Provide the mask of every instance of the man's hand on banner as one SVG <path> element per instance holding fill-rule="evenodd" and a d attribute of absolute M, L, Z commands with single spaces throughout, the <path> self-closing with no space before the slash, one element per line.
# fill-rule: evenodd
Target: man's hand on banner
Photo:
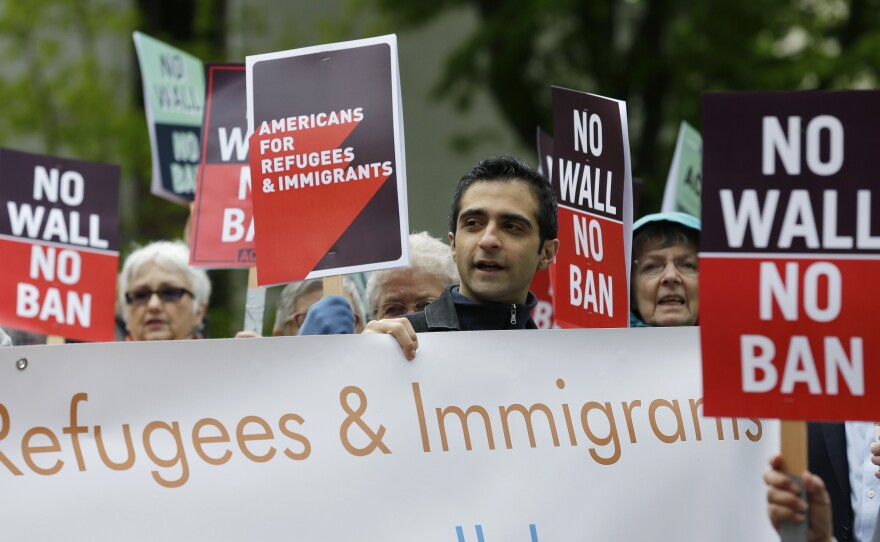
<path fill-rule="evenodd" d="M 417 335 L 409 320 L 405 318 L 396 318 L 392 319 L 375 320 L 368 323 L 363 332 L 365 334 L 388 334 L 393 336 L 398 342 L 406 358 L 411 361 L 414 359 L 418 346 L 418 340 Z"/>

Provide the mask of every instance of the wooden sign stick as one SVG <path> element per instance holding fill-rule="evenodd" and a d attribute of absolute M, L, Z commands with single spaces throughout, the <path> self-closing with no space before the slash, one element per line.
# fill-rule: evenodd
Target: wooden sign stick
<path fill-rule="evenodd" d="M 342 275 L 334 275 L 323 278 L 323 296 L 338 295 L 343 295 L 342 279 Z"/>
<path fill-rule="evenodd" d="M 800 421 L 791 421 L 783 420 L 781 423 L 781 454 L 783 458 L 783 468 L 785 473 L 796 476 L 800 476 L 808 468 L 807 461 L 807 427 L 806 422 Z"/>
<path fill-rule="evenodd" d="M 65 337 L 57 335 L 47 335 L 46 340 L 46 345 L 61 345 L 66 343 Z"/>
<path fill-rule="evenodd" d="M 794 479 L 800 487 L 801 496 L 805 500 L 806 496 L 801 476 L 808 467 L 807 438 L 807 424 L 803 421 L 796 421 L 782 420 L 780 428 L 781 438 L 781 453 L 783 461 L 783 471 Z M 792 522 L 782 522 L 780 526 L 780 536 L 782 542 L 806 542 L 807 536 L 808 520 L 796 523 Z"/>
<path fill-rule="evenodd" d="M 251 267 L 248 271 L 248 284 L 245 309 L 243 330 L 253 332 L 261 336 L 263 330 L 265 307 L 266 293 L 266 289 L 258 286 L 257 279 L 257 267 Z"/>

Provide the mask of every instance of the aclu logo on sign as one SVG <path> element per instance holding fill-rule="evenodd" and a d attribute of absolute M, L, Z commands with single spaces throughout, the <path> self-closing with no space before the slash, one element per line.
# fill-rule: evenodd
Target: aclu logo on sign
<path fill-rule="evenodd" d="M 486 542 L 481 525 L 478 524 L 474 526 L 476 538 L 475 537 L 476 542 Z M 475 539 L 466 539 L 462 526 L 456 526 L 457 542 L 467 542 Z M 538 542 L 538 538 L 536 526 L 535 524 L 529 524 L 530 538 L 530 542 Z"/>
<path fill-rule="evenodd" d="M 239 249 L 238 254 L 238 263 L 256 263 L 256 252 L 254 248 L 245 248 L 243 249 Z"/>

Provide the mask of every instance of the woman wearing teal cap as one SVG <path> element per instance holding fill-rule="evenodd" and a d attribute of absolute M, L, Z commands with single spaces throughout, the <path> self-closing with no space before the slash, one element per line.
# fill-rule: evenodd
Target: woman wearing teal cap
<path fill-rule="evenodd" d="M 633 229 L 630 327 L 656 327 L 697 325 L 699 316 L 698 281 L 698 261 L 700 220 L 685 213 L 670 212 L 647 215 L 634 223 Z"/>

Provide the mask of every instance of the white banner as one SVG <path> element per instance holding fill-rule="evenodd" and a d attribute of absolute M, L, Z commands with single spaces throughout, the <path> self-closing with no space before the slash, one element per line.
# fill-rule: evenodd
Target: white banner
<path fill-rule="evenodd" d="M 766 517 L 762 470 L 778 446 L 778 424 L 751 420 L 718 420 L 701 417 L 698 328 L 676 329 L 561 330 L 424 334 L 416 361 L 407 363 L 390 336 L 296 337 L 0 348 L 0 522 L 5 540 L 164 541 L 532 541 L 551 542 L 625 540 L 759 541 L 776 539 Z"/>

